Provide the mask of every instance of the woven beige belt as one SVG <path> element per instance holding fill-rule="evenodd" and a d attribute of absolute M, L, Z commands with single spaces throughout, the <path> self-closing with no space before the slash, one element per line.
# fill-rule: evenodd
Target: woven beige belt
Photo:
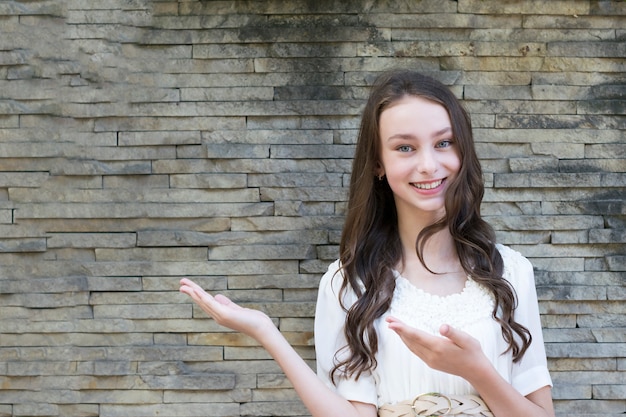
<path fill-rule="evenodd" d="M 465 416 L 474 416 L 493 417 L 493 414 L 481 398 L 474 395 L 446 395 L 438 393 L 428 393 L 419 395 L 413 399 L 394 404 L 387 404 L 380 407 L 378 411 L 378 417 L 407 417 L 426 416 L 430 417 L 439 416 L 448 416 L 448 415 L 460 417 Z"/>

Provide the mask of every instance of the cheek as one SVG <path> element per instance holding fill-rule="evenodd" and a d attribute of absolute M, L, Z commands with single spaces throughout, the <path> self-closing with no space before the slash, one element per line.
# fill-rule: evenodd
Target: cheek
<path fill-rule="evenodd" d="M 455 154 L 451 154 L 447 160 L 446 163 L 448 169 L 454 172 L 458 172 L 460 170 L 461 166 L 461 161 L 459 156 Z"/>

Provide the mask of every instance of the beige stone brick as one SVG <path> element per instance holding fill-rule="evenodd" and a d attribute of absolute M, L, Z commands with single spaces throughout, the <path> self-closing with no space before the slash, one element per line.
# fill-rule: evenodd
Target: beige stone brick
<path fill-rule="evenodd" d="M 199 262 L 160 262 L 156 264 L 147 261 L 130 263 L 122 262 L 103 262 L 83 263 L 81 266 L 92 275 L 112 276 L 141 276 L 145 275 L 156 276 L 198 276 L 231 274 L 238 275 L 288 273 L 297 273 L 297 261 L 287 260 L 278 261 L 252 260 L 250 261 L 221 261 Z"/>
<path fill-rule="evenodd" d="M 70 204 L 58 203 L 45 204 L 41 203 L 34 203 L 22 206 L 16 211 L 16 219 L 59 218 L 127 218 L 154 217 L 165 218 L 169 217 L 178 218 L 188 217 L 192 218 L 205 217 L 222 217 L 227 213 L 238 212 L 242 216 L 259 216 L 268 214 L 271 209 L 271 205 L 264 203 L 235 203 L 173 204 L 163 205 L 156 203 L 136 204 L 110 203 L 103 204 L 77 203 Z"/>
<path fill-rule="evenodd" d="M 531 95 L 529 86 L 466 86 L 464 90 L 464 98 L 470 100 L 484 100 L 493 99 L 516 100 L 530 100 Z"/>
<path fill-rule="evenodd" d="M 136 417 L 149 415 L 178 416 L 198 417 L 203 416 L 225 416 L 236 415 L 240 413 L 239 408 L 241 407 L 236 403 L 207 403 L 202 402 L 193 404 L 183 403 L 132 405 L 119 405 L 107 403 L 101 406 L 100 417 Z"/>
<path fill-rule="evenodd" d="M 167 390 L 164 392 L 163 399 L 165 403 L 229 403 L 248 402 L 252 400 L 252 396 L 251 389 L 247 388 L 238 388 L 225 391 L 171 391 Z"/>
<path fill-rule="evenodd" d="M 196 117 L 192 116 L 175 119 L 169 119 L 160 117 L 106 118 L 97 119 L 94 129 L 96 132 L 117 131 L 121 130 L 133 132 L 136 131 L 162 131 L 172 127 L 171 122 L 175 124 L 176 130 L 181 131 L 189 131 L 224 129 L 245 129 L 245 119 L 241 117 Z"/>
<path fill-rule="evenodd" d="M 584 3 L 574 3 L 562 0 L 548 3 L 535 1 L 519 2 L 514 2 L 487 4 L 478 0 L 459 0 L 459 11 L 465 13 L 488 14 L 528 14 L 532 15 L 539 14 L 574 15 L 584 15 L 589 14 L 590 8 L 588 4 Z"/>
<path fill-rule="evenodd" d="M 544 58 L 538 57 L 495 57 L 490 56 L 486 57 L 445 57 L 440 60 L 443 68 L 447 70 L 455 70 L 466 69 L 472 71 L 488 71 L 537 71 L 542 70 L 547 71 L 544 62 Z"/>
<path fill-rule="evenodd" d="M 283 415 L 287 414 L 297 416 L 306 416 L 308 413 L 301 401 L 278 401 L 276 402 L 255 402 L 242 404 L 241 408 L 241 412 L 247 415 L 261 416 L 266 415 Z"/>
<path fill-rule="evenodd" d="M 572 144 L 567 142 L 549 143 L 532 143 L 531 148 L 534 155 L 544 155 L 557 157 L 560 159 L 574 159 L 583 158 L 584 156 L 586 145 L 576 143 Z"/>
<path fill-rule="evenodd" d="M 43 396 L 44 395 L 36 395 L 31 400 L 35 400 L 38 402 L 30 402 L 25 395 L 23 399 L 24 403 L 13 405 L 13 411 L 14 415 L 51 416 L 60 416 L 58 405 L 47 403 Z M 54 401 L 54 399 L 50 399 L 47 401 Z"/>
<path fill-rule="evenodd" d="M 577 106 L 575 102 L 567 101 L 533 101 L 531 102 L 519 100 L 481 100 L 479 101 L 464 101 L 465 106 L 471 114 L 477 113 L 500 114 L 539 114 L 543 113 L 548 114 L 575 114 L 577 110 Z"/>

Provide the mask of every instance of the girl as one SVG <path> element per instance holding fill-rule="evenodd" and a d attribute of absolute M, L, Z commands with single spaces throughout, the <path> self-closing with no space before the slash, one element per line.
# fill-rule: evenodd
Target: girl
<path fill-rule="evenodd" d="M 318 371 L 317 376 L 296 353 L 264 313 L 240 307 L 221 295 L 213 297 L 189 279 L 182 279 L 180 289 L 220 324 L 254 337 L 273 356 L 313 417 L 388 417 L 410 415 L 475 415 L 505 417 L 554 417 L 551 386 L 541 332 L 532 265 L 517 252 L 496 243 L 492 228 L 481 218 L 479 209 L 483 193 L 482 171 L 474 149 L 470 119 L 453 94 L 440 82 L 412 71 L 395 71 L 382 75 L 374 85 L 363 114 L 352 170 L 347 216 L 341 240 L 339 260 L 330 265 L 320 284 L 315 323 L 315 341 Z"/>

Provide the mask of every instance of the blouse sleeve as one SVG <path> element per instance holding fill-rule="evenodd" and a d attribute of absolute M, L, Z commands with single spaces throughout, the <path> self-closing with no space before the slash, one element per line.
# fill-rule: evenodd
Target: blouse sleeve
<path fill-rule="evenodd" d="M 347 344 L 344 334 L 346 314 L 340 303 L 339 297 L 342 280 L 341 274 L 337 273 L 339 269 L 339 260 L 331 264 L 321 280 L 318 295 L 315 318 L 315 345 L 318 377 L 331 389 L 348 400 L 366 403 L 377 404 L 377 395 L 375 382 L 371 372 L 363 373 L 357 380 L 336 375 L 334 384 L 329 374 L 337 362 L 337 358 L 346 358 L 347 352 L 341 349 Z M 357 299 L 353 292 L 347 291 L 343 299 L 345 305 L 348 309 Z"/>
<path fill-rule="evenodd" d="M 553 386 L 548 368 L 540 319 L 533 268 L 530 262 L 518 252 L 506 247 L 499 247 L 505 261 L 505 276 L 513 285 L 516 292 L 518 304 L 514 314 L 515 321 L 526 327 L 532 335 L 532 343 L 520 361 L 512 364 L 512 385 L 520 393 L 525 396 L 545 386 Z"/>

